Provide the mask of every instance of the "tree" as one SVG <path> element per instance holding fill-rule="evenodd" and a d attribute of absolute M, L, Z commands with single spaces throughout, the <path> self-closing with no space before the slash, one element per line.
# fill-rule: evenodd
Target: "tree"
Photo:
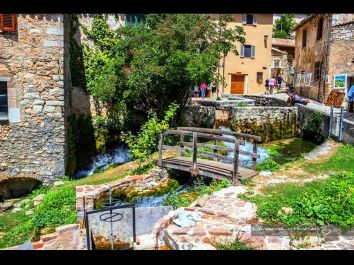
<path fill-rule="evenodd" d="M 275 25 L 273 29 L 273 37 L 276 38 L 291 38 L 291 33 L 293 29 L 296 24 L 295 18 L 294 14 L 285 14 L 275 21 Z"/>
<path fill-rule="evenodd" d="M 244 41 L 243 27 L 228 28 L 228 23 L 234 21 L 230 15 L 220 15 L 217 20 L 203 14 L 151 14 L 146 16 L 146 23 L 139 23 L 136 27 L 126 26 L 113 31 L 107 26 L 107 18 L 103 15 L 95 15 L 91 28 L 83 27 L 86 36 L 93 42 L 93 46 L 86 45 L 84 49 L 84 58 L 87 81 L 87 89 L 97 98 L 109 107 L 111 120 L 120 117 L 115 124 L 122 129 L 130 117 L 129 112 L 137 109 L 146 113 L 153 109 L 160 118 L 171 103 L 175 102 L 180 106 L 184 106 L 190 96 L 192 87 L 196 84 L 203 82 L 209 83 L 215 80 L 215 75 L 221 56 L 231 51 L 237 54 L 235 43 Z"/>

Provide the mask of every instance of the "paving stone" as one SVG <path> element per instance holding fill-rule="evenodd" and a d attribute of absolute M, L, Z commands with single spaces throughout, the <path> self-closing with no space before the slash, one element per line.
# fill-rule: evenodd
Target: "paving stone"
<path fill-rule="evenodd" d="M 210 229 L 208 232 L 209 234 L 217 236 L 221 236 L 222 235 L 227 236 L 232 234 L 232 233 L 229 229 L 223 228 L 212 228 L 214 229 Z"/>
<path fill-rule="evenodd" d="M 179 235 L 183 234 L 187 234 L 191 229 L 192 228 L 177 228 L 173 230 L 172 233 L 173 234 Z"/>

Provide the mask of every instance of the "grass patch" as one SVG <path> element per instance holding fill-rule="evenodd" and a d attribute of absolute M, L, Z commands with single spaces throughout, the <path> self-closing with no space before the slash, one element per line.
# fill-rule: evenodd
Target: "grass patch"
<path fill-rule="evenodd" d="M 321 173 L 323 172 L 335 174 L 336 172 L 345 171 L 350 172 L 354 172 L 354 146 L 350 145 L 344 145 L 340 147 L 339 147 L 336 153 L 331 158 L 326 161 L 319 163 L 311 163 L 307 164 L 304 168 L 307 172 L 312 173 Z"/>
<path fill-rule="evenodd" d="M 214 246 L 217 250 L 254 250 L 256 249 L 251 246 L 250 246 L 245 243 L 241 242 L 239 237 L 238 237 L 232 241 L 225 243 L 215 243 Z"/>
<path fill-rule="evenodd" d="M 287 167 L 291 167 L 295 163 L 297 163 L 303 160 L 305 154 L 313 150 L 317 145 L 309 141 L 304 140 L 300 138 L 290 138 L 292 139 L 281 140 L 266 144 L 262 146 L 268 150 L 269 157 L 262 162 L 257 165 L 256 168 L 259 171 L 270 171 L 274 172 L 279 170 L 279 169 Z"/>
<path fill-rule="evenodd" d="M 347 172 L 338 174 L 325 180 L 315 181 L 307 183 L 303 185 L 295 184 L 283 184 L 267 187 L 262 195 L 250 196 L 243 196 L 248 200 L 257 204 L 257 215 L 267 222 L 267 224 L 304 225 L 309 225 L 314 224 L 321 225 L 334 224 L 346 229 L 354 226 L 354 173 Z M 286 214 L 281 211 L 281 207 L 290 207 L 294 211 L 290 214 Z"/>
<path fill-rule="evenodd" d="M 119 179 L 129 175 L 140 174 L 146 173 L 152 170 L 155 165 L 154 160 L 142 164 L 140 168 L 134 162 L 121 165 L 85 178 L 76 180 L 70 180 L 66 177 L 62 179 L 65 185 L 58 187 L 50 187 L 43 185 L 32 191 L 32 193 L 25 197 L 31 200 L 27 207 L 22 207 L 21 212 L 16 213 L 6 212 L 0 215 L 0 248 L 5 248 L 21 244 L 31 239 L 34 241 L 39 240 L 40 235 L 50 233 L 54 231 L 55 227 L 76 222 L 76 200 L 75 187 L 81 185 L 91 185 L 104 183 Z M 38 207 L 34 209 L 32 199 L 39 194 L 45 194 L 44 199 Z M 25 210 L 33 210 L 33 215 L 25 215 Z M 151 157 L 154 158 L 156 154 Z"/>

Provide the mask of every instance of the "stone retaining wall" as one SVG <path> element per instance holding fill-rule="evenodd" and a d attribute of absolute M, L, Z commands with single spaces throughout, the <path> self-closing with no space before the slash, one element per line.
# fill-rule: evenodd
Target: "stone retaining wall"
<path fill-rule="evenodd" d="M 111 187 L 113 191 L 117 189 L 124 189 L 130 187 L 138 187 L 142 190 L 155 186 L 167 180 L 168 176 L 166 170 L 158 168 L 152 171 L 151 173 L 142 175 L 135 175 L 127 177 L 114 181 L 103 184 L 96 185 L 92 185 L 76 186 L 76 204 L 77 218 L 79 222 L 82 222 L 86 211 L 93 210 L 95 209 L 96 204 L 100 198 L 108 196 L 109 188 Z"/>
<path fill-rule="evenodd" d="M 275 121 L 273 120 L 278 119 L 280 120 L 285 119 L 288 114 L 291 118 L 292 114 L 297 116 L 297 108 L 295 107 L 264 107 L 258 106 L 256 107 L 236 107 L 232 108 L 232 118 L 236 119 L 237 121 L 242 120 L 254 120 L 258 122 L 259 123 L 263 123 L 267 121 L 268 118 L 271 121 Z"/>

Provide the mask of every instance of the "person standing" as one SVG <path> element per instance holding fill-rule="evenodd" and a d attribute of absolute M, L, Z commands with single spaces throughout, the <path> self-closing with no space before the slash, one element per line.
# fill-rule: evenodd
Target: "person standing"
<path fill-rule="evenodd" d="M 206 95 L 207 85 L 203 82 L 200 87 L 201 93 L 202 98 L 204 99 Z"/>
<path fill-rule="evenodd" d="M 266 93 L 267 95 L 269 92 L 269 79 L 268 77 L 265 81 Z"/>
<path fill-rule="evenodd" d="M 278 86 L 278 90 L 281 90 L 282 86 L 283 79 L 282 76 L 278 76 L 277 80 Z"/>
<path fill-rule="evenodd" d="M 354 104 L 354 85 L 352 85 L 347 95 L 348 99 L 348 110 L 349 112 L 353 112 Z"/>
<path fill-rule="evenodd" d="M 273 75 L 269 81 L 270 93 L 271 94 L 273 94 L 273 89 L 276 81 Z"/>
<path fill-rule="evenodd" d="M 197 84 L 194 86 L 194 97 L 198 97 L 199 95 L 199 88 Z"/>
<path fill-rule="evenodd" d="M 212 97 L 214 97 L 214 95 L 216 92 L 217 87 L 215 82 L 212 82 L 211 87 Z"/>

